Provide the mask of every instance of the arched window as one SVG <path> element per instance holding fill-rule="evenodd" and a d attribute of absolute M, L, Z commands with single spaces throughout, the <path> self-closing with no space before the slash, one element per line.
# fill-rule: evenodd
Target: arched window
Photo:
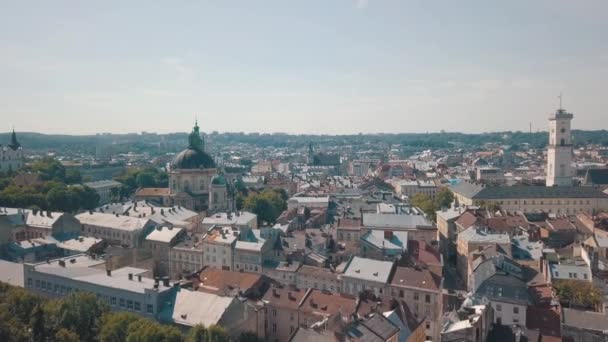
<path fill-rule="evenodd" d="M 183 186 L 183 190 L 185 191 L 189 191 L 190 189 L 190 184 L 188 180 L 184 180 Z"/>

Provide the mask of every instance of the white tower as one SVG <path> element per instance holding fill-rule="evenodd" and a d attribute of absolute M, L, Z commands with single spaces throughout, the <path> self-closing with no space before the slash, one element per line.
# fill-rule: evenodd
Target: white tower
<path fill-rule="evenodd" d="M 561 94 L 560 97 L 560 109 L 550 116 L 549 121 L 549 140 L 547 160 L 546 186 L 572 186 L 572 181 L 573 171 L 571 166 L 572 160 L 571 122 L 573 114 L 566 112 L 561 106 Z"/>

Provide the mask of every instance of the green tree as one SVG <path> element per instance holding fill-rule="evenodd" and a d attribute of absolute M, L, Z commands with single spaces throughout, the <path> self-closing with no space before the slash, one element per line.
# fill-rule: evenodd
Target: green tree
<path fill-rule="evenodd" d="M 155 177 L 153 173 L 147 172 L 140 172 L 136 177 L 136 183 L 137 187 L 155 187 L 156 185 Z"/>
<path fill-rule="evenodd" d="M 208 340 L 208 330 L 202 325 L 201 324 L 197 324 L 189 330 L 188 334 L 186 338 L 186 342 L 207 342 Z"/>
<path fill-rule="evenodd" d="M 423 211 L 430 219 L 434 221 L 436 217 L 435 209 L 435 203 L 428 194 L 422 193 L 415 193 L 410 200 L 411 204 L 416 207 Z"/>
<path fill-rule="evenodd" d="M 184 338 L 180 331 L 176 328 L 172 326 L 167 326 L 145 319 L 132 322 L 128 327 L 126 342 L 182 342 Z"/>
<path fill-rule="evenodd" d="M 74 202 L 73 198 L 69 192 L 68 194 L 67 188 L 63 187 L 53 187 L 46 195 L 46 201 L 48 205 L 51 210 L 62 211 L 70 212 L 73 211 Z"/>
<path fill-rule="evenodd" d="M 589 282 L 580 280 L 558 280 L 554 282 L 554 288 L 563 306 L 582 308 L 583 309 L 596 310 L 601 303 L 603 296 L 601 290 Z"/>
<path fill-rule="evenodd" d="M 65 183 L 66 181 L 66 170 L 64 166 L 57 160 L 51 157 L 46 157 L 42 159 L 33 163 L 31 167 L 31 171 L 37 172 L 42 180 L 46 181 L 50 181 L 52 180 Z"/>
<path fill-rule="evenodd" d="M 114 313 L 107 313 L 102 318 L 102 323 L 99 338 L 100 342 L 122 342 L 126 340 L 129 325 L 136 321 L 141 320 L 142 318 L 133 313 L 125 312 L 118 312 Z"/>
<path fill-rule="evenodd" d="M 79 184 L 83 181 L 81 173 L 78 170 L 74 169 L 67 169 L 65 172 L 65 178 L 64 180 L 66 184 Z"/>
<path fill-rule="evenodd" d="M 441 188 L 435 195 L 435 199 L 434 203 L 436 211 L 437 210 L 439 210 L 443 208 L 449 208 L 454 200 L 454 196 L 452 192 L 447 188 Z"/>
<path fill-rule="evenodd" d="M 108 312 L 109 309 L 105 303 L 98 301 L 95 295 L 91 293 L 78 292 L 62 299 L 54 310 L 50 310 L 56 319 L 55 326 L 56 331 L 62 328 L 67 329 L 75 333 L 80 337 L 82 341 L 94 341 L 100 330 L 101 326 L 101 318 L 104 313 Z"/>
<path fill-rule="evenodd" d="M 42 308 L 40 305 L 36 305 L 31 315 L 30 322 L 29 326 L 30 326 L 31 335 L 34 341 L 45 341 L 47 338 L 47 333 L 46 331 L 44 313 Z"/>
<path fill-rule="evenodd" d="M 71 331 L 64 328 L 60 328 L 55 335 L 55 342 L 79 342 L 81 341 L 79 335 Z M 42 341 L 44 340 L 39 340 Z"/>
<path fill-rule="evenodd" d="M 207 328 L 208 332 L 208 338 L 209 338 L 208 342 L 228 342 L 230 339 L 228 334 L 224 328 L 218 325 L 211 325 Z"/>
<path fill-rule="evenodd" d="M 258 337 L 255 333 L 251 332 L 245 332 L 240 334 L 237 340 L 239 342 L 262 342 L 265 340 L 263 339 Z"/>
<path fill-rule="evenodd" d="M 283 192 L 269 189 L 267 189 L 259 193 L 250 193 L 245 200 L 243 204 L 244 208 L 256 214 L 258 218 L 258 223 L 267 222 L 270 224 L 274 224 L 279 215 L 287 208 L 286 200 L 284 196 Z"/>

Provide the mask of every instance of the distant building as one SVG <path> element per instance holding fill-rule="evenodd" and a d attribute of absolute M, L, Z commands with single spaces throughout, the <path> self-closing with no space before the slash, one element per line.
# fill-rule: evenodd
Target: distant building
<path fill-rule="evenodd" d="M 7 172 L 16 171 L 22 167 L 24 161 L 23 150 L 20 143 L 18 141 L 14 129 L 11 135 L 11 142 L 5 147 L 0 144 L 0 172 Z"/>
<path fill-rule="evenodd" d="M 580 212 L 591 213 L 608 209 L 608 195 L 593 187 L 573 186 L 548 187 L 519 185 L 513 186 L 486 186 L 464 181 L 449 187 L 454 194 L 456 204 L 460 206 L 476 206 L 493 204 L 497 205 L 502 209 L 509 212 L 536 212 L 540 211 L 559 214 L 575 214 Z"/>
<path fill-rule="evenodd" d="M 485 167 L 476 167 L 476 181 L 486 184 L 501 184 L 505 182 L 504 172 L 500 168 L 487 166 Z"/>
<path fill-rule="evenodd" d="M 187 148 L 176 155 L 170 164 L 169 175 L 169 189 L 160 188 L 138 189 L 135 196 L 137 200 L 144 200 L 159 199 L 162 204 L 166 206 L 180 205 L 195 211 L 209 210 L 213 212 L 233 210 L 234 204 L 231 185 L 228 184 L 222 172 L 218 172 L 214 159 L 205 151 L 205 144 L 201 136 L 197 122 L 189 136 L 189 143 Z"/>
<path fill-rule="evenodd" d="M 109 203 L 111 201 L 112 191 L 114 189 L 118 189 L 121 187 L 121 183 L 113 180 L 102 180 L 98 181 L 84 183 L 84 185 L 89 187 L 93 189 L 99 196 L 99 204 L 101 205 Z"/>

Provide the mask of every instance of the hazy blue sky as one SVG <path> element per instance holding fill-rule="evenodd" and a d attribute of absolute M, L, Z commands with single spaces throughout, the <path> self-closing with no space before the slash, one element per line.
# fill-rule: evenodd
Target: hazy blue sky
<path fill-rule="evenodd" d="M 360 0 L 202 1 L 0 1 L 0 131 L 8 131 L 13 124 L 18 131 L 80 134 L 100 132 L 189 131 L 196 113 L 203 130 L 322 133 L 464 131 L 528 130 L 530 120 L 536 129 L 546 129 L 548 114 L 558 106 L 557 95 L 563 90 L 565 107 L 576 115 L 572 126 L 587 129 L 608 128 L 608 1 L 565 0 L 453 1 Z"/>

